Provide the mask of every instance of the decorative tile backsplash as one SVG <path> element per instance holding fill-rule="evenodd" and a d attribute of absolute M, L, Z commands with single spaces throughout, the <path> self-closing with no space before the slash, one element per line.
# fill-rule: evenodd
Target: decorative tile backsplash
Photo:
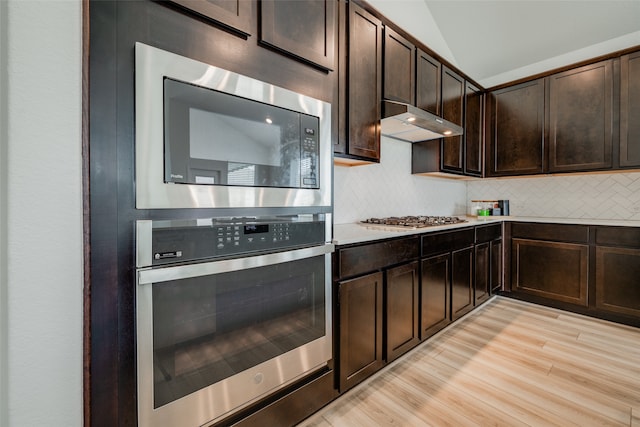
<path fill-rule="evenodd" d="M 624 220 L 640 220 L 640 172 L 583 174 L 552 176 L 482 179 L 463 181 L 411 175 L 411 144 L 384 137 L 381 142 L 381 163 L 352 167 L 334 166 L 334 222 L 338 224 L 354 222 L 371 217 L 381 217 L 420 214 L 429 215 L 463 215 L 470 211 L 470 200 L 510 199 L 510 215 L 521 216 Z"/>
<path fill-rule="evenodd" d="M 488 199 L 510 199 L 510 215 L 517 216 L 552 217 L 594 219 L 640 220 L 640 172 L 622 173 L 533 177 L 476 180 L 467 182 L 467 200 Z"/>
<path fill-rule="evenodd" d="M 382 217 L 419 214 L 428 215 L 465 215 L 467 202 L 465 182 L 438 178 L 415 176 L 411 174 L 411 143 L 382 137 L 381 146 L 381 162 L 377 164 L 350 167 L 334 166 L 334 223 L 338 224 L 355 222 L 371 217 Z"/>

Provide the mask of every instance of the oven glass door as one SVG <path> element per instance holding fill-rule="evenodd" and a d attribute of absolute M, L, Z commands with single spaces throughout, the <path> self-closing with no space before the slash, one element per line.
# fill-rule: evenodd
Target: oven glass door
<path fill-rule="evenodd" d="M 157 269 L 140 270 L 138 277 L 139 384 L 141 425 L 172 425 L 174 419 L 186 425 L 199 425 L 227 413 L 325 363 L 331 356 L 328 289 L 330 255 L 321 253 L 333 248 L 330 244 L 318 247 L 253 257 Z M 204 418 L 185 423 L 185 417 L 204 412 Z M 146 386 L 152 394 L 145 396 L 143 391 Z"/>

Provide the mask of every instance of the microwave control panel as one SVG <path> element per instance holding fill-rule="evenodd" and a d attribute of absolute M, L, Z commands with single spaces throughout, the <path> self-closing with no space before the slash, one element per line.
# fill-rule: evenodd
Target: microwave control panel
<path fill-rule="evenodd" d="M 301 153 L 300 157 L 301 171 L 301 188 L 308 188 L 315 189 L 319 188 L 319 172 L 318 168 L 319 162 L 319 154 L 318 121 L 317 117 L 301 115 Z"/>

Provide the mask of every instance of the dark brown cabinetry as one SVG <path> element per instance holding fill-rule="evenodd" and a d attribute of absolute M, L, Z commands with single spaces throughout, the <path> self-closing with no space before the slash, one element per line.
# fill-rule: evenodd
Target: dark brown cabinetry
<path fill-rule="evenodd" d="M 379 272 L 345 281 L 339 283 L 339 360 L 339 390 L 343 391 L 350 388 L 372 374 L 383 366 L 383 304 L 383 274 Z"/>
<path fill-rule="evenodd" d="M 489 116 L 489 127 L 486 148 L 486 170 L 488 176 L 537 174 L 544 172 L 544 79 L 539 79 L 492 92 L 487 95 L 487 109 Z"/>
<path fill-rule="evenodd" d="M 515 223 L 511 227 L 512 236 L 511 241 L 511 282 L 512 290 L 552 300 L 559 301 L 586 307 L 588 303 L 588 279 L 589 231 L 588 226 L 549 224 Z"/>
<path fill-rule="evenodd" d="M 336 25 L 336 0 L 261 0 L 260 5 L 260 42 L 325 70 L 334 70 L 335 57 Z M 252 2 L 246 1 L 228 1 L 215 3 L 228 3 L 238 7 L 242 4 Z M 200 3 L 207 4 L 208 2 L 201 1 Z"/>
<path fill-rule="evenodd" d="M 441 255 L 431 256 L 421 260 L 421 299 L 420 338 L 423 340 L 436 333 L 450 323 L 450 254 L 446 253 Z"/>
<path fill-rule="evenodd" d="M 549 88 L 549 172 L 559 172 L 612 168 L 612 126 L 613 86 L 612 61 L 609 60 L 548 76 Z"/>
<path fill-rule="evenodd" d="M 387 25 L 384 30 L 384 84 L 383 95 L 385 99 L 402 102 L 413 105 L 415 102 L 415 46 L 389 27 Z"/>
<path fill-rule="evenodd" d="M 338 139 L 334 147 L 338 162 L 342 161 L 346 163 L 361 161 L 378 162 L 380 157 L 380 128 L 382 89 L 382 49 L 383 43 L 382 22 L 374 16 L 352 2 L 340 2 L 340 28 L 339 83 L 340 89 L 338 105 L 339 111 L 339 122 Z"/>
<path fill-rule="evenodd" d="M 436 115 L 440 115 L 441 111 L 441 63 L 420 49 L 417 49 L 416 54 L 416 106 L 421 109 L 428 111 Z"/>
<path fill-rule="evenodd" d="M 526 223 L 517 222 L 506 225 L 510 230 L 510 263 L 505 266 L 510 272 L 510 285 L 505 283 L 505 288 L 519 298 L 576 312 L 636 326 L 640 326 L 640 234 L 640 228 L 624 227 Z"/>
<path fill-rule="evenodd" d="M 249 1 L 209 0 L 205 1 L 199 0 L 171 0 L 171 2 L 211 20 L 224 27 L 245 36 L 251 35 L 253 24 L 253 13 L 254 1 Z"/>
<path fill-rule="evenodd" d="M 336 355 L 338 370 L 338 385 L 341 392 L 350 388 L 385 365 L 385 342 L 387 360 L 393 360 L 419 342 L 417 326 L 418 314 L 418 269 L 419 237 L 411 237 L 337 248 L 335 269 L 338 280 L 338 315 L 336 321 L 339 346 Z"/>
<path fill-rule="evenodd" d="M 474 304 L 473 292 L 474 228 L 466 228 L 465 229 L 447 232 L 425 234 L 422 238 L 422 280 L 421 287 L 422 291 L 421 304 L 422 308 L 421 321 L 421 334 L 423 339 L 432 334 L 449 322 L 455 320 L 472 309 Z"/>
<path fill-rule="evenodd" d="M 620 60 L 620 129 L 620 167 L 636 167 L 640 166 L 640 120 L 637 119 L 640 117 L 640 52 L 636 52 L 632 54 L 622 56 Z"/>
<path fill-rule="evenodd" d="M 385 272 L 386 277 L 386 328 L 385 332 L 386 340 L 386 361 L 390 362 L 418 344 L 420 340 L 418 328 L 419 322 L 418 316 L 419 306 L 419 285 L 418 262 L 416 261 L 411 263 L 390 269 Z"/>
<path fill-rule="evenodd" d="M 595 306 L 597 310 L 633 317 L 640 320 L 640 229 L 621 227 L 596 227 L 595 280 Z"/>
<path fill-rule="evenodd" d="M 464 127 L 463 119 L 465 96 L 465 81 L 463 77 L 447 67 L 443 65 L 442 72 L 442 115 L 444 119 Z M 457 173 L 462 173 L 464 168 L 463 159 L 463 136 L 453 136 L 442 139 L 442 170 Z"/>
<path fill-rule="evenodd" d="M 464 145 L 464 175 L 479 176 L 483 176 L 484 132 L 483 119 L 484 105 L 484 96 L 482 90 L 478 87 L 466 81 L 464 104 L 464 133 L 463 137 Z"/>
<path fill-rule="evenodd" d="M 475 227 L 475 265 L 474 288 L 474 300 L 476 305 L 481 303 L 488 299 L 491 294 L 494 293 L 502 287 L 502 224 L 493 224 L 489 225 Z"/>

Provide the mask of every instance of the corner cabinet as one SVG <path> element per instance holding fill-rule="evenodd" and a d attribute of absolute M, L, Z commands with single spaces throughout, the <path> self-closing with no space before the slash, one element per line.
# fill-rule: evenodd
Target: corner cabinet
<path fill-rule="evenodd" d="M 512 223 L 511 228 L 511 289 L 518 292 L 557 301 L 584 307 L 588 306 L 588 286 L 589 268 L 588 264 L 589 246 L 589 230 L 588 226 L 573 225 L 522 223 Z"/>
<path fill-rule="evenodd" d="M 338 139 L 334 145 L 335 159 L 337 163 L 380 162 L 380 128 L 382 89 L 382 64 L 383 26 L 380 20 L 353 2 L 339 2 L 339 89 L 338 110 L 339 120 Z"/>
<path fill-rule="evenodd" d="M 486 147 L 486 171 L 488 176 L 498 176 L 539 174 L 544 172 L 544 119 L 545 103 L 544 78 L 491 92 L 487 95 L 488 127 Z"/>
<path fill-rule="evenodd" d="M 621 89 L 620 100 L 620 167 L 640 167 L 640 120 L 637 119 L 640 117 L 640 52 L 636 52 L 631 54 L 622 56 L 620 60 L 620 85 Z"/>
<path fill-rule="evenodd" d="M 613 81 L 612 61 L 609 60 L 548 76 L 549 98 L 549 172 L 559 172 L 607 169 L 612 167 Z"/>

